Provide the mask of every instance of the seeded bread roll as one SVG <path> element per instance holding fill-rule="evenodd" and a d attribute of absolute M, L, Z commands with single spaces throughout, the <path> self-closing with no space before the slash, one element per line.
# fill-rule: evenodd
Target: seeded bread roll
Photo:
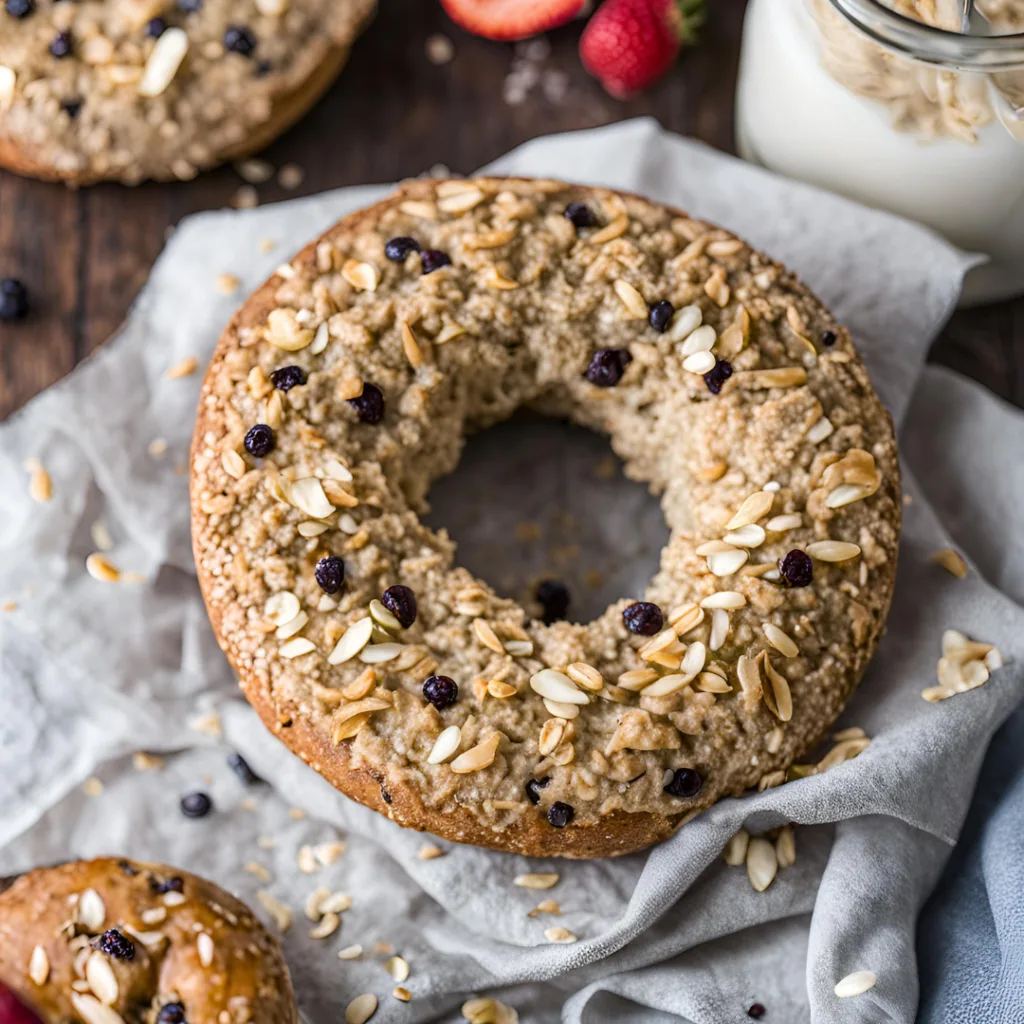
<path fill-rule="evenodd" d="M 259 289 L 233 318 L 219 343 L 204 384 L 192 450 L 193 541 L 199 576 L 213 625 L 248 698 L 271 730 L 341 791 L 402 824 L 455 840 L 526 854 L 587 857 L 626 853 L 654 843 L 720 797 L 783 782 L 792 763 L 819 743 L 861 677 L 879 640 L 892 594 L 900 521 L 899 469 L 892 425 L 846 332 L 792 275 L 726 231 L 635 196 L 548 181 L 481 179 L 409 182 L 394 196 L 335 225 Z M 591 623 L 540 622 L 541 610 L 507 599 L 457 565 L 452 541 L 419 521 L 432 481 L 455 468 L 466 434 L 502 420 L 525 404 L 607 434 L 627 473 L 660 495 L 671 537 L 645 595 L 625 595 Z"/>
<path fill-rule="evenodd" d="M 39 1014 L 44 1024 L 81 1021 L 92 1024 L 299 1024 L 288 972 L 280 948 L 244 904 L 215 885 L 193 875 L 160 865 L 105 858 L 68 863 L 27 873 L 0 895 L 0 980 Z"/>
<path fill-rule="evenodd" d="M 332 82 L 344 64 L 352 43 L 374 10 L 374 0 L 79 0 L 9 0 L 0 12 L 0 165 L 23 174 L 80 185 L 111 179 L 133 184 L 148 178 L 189 180 L 204 168 L 260 150 L 301 116 Z"/>

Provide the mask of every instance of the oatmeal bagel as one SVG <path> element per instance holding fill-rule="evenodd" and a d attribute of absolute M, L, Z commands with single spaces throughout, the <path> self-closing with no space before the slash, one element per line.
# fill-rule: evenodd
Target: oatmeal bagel
<path fill-rule="evenodd" d="M 329 86 L 343 66 L 352 43 L 373 11 L 374 0 L 82 0 L 8 0 L 0 12 L 0 166 L 31 176 L 81 185 L 110 179 L 132 184 L 149 178 L 189 180 L 203 169 L 259 150 L 300 117 Z"/>
<path fill-rule="evenodd" d="M 883 627 L 893 588 L 900 518 L 898 462 L 892 425 L 846 332 L 793 276 L 728 232 L 638 197 L 545 180 L 413 181 L 376 206 L 347 217 L 306 248 L 247 300 L 222 335 L 204 384 L 193 443 L 191 490 L 195 560 L 212 623 L 247 697 L 273 732 L 341 791 L 402 824 L 454 840 L 532 855 L 603 856 L 636 850 L 667 837 L 684 819 L 723 796 L 783 780 L 787 766 L 821 740 L 865 670 Z M 591 623 L 543 622 L 457 565 L 453 543 L 418 519 L 433 481 L 455 468 L 466 434 L 503 420 L 525 404 L 606 434 L 629 474 L 659 494 L 671 537 L 646 594 L 625 595 Z"/>
<path fill-rule="evenodd" d="M 0 894 L 0 981 L 40 1015 L 44 1024 L 61 1024 L 70 1020 L 101 1024 L 136 1021 L 151 1024 L 299 1024 L 288 970 L 278 945 L 244 904 L 209 881 L 165 866 L 110 858 L 73 862 L 29 872 Z"/>

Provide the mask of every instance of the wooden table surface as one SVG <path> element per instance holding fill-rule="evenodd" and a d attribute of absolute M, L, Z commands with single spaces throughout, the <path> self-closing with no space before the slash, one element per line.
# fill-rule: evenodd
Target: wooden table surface
<path fill-rule="evenodd" d="M 336 85 L 311 113 L 263 154 L 276 166 L 296 162 L 306 173 L 300 190 L 288 194 L 276 182 L 259 187 L 261 202 L 352 184 L 394 180 L 418 174 L 438 163 L 466 173 L 535 135 L 594 126 L 638 115 L 653 115 L 668 129 L 697 137 L 723 150 L 733 150 L 733 97 L 745 0 L 710 0 L 710 18 L 699 46 L 685 53 L 669 77 L 648 93 L 626 104 L 610 99 L 580 67 L 576 49 L 581 22 L 565 27 L 550 35 L 551 56 L 530 61 L 540 80 L 521 103 L 511 105 L 502 98 L 505 82 L 523 48 L 474 38 L 453 27 L 434 0 L 380 0 L 381 9 Z M 0 275 L 21 278 L 31 291 L 33 313 L 25 323 L 0 324 L 0 418 L 15 410 L 38 391 L 63 376 L 118 328 L 162 246 L 168 229 L 190 212 L 226 205 L 242 182 L 233 168 L 223 168 L 188 183 L 146 185 L 132 189 L 110 185 L 75 192 L 0 172 Z M 972 376 L 1018 405 L 1024 405 L 1024 299 L 957 313 L 933 350 L 932 358 Z M 427 58 L 425 40 L 440 31 L 454 42 L 455 59 L 439 67 Z"/>

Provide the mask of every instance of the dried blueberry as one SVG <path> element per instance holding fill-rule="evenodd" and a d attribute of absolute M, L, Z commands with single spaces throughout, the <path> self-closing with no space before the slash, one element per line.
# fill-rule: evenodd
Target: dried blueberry
<path fill-rule="evenodd" d="M 236 752 L 229 755 L 227 759 L 227 764 L 244 785 L 256 785 L 264 782 L 252 769 L 242 755 Z"/>
<path fill-rule="evenodd" d="M 550 776 L 545 776 L 539 779 L 532 778 L 526 783 L 525 788 L 526 795 L 529 801 L 535 805 L 539 803 L 540 799 L 540 790 L 545 789 L 551 780 Z"/>
<path fill-rule="evenodd" d="M 395 585 L 386 589 L 382 595 L 381 602 L 387 610 L 391 612 L 399 622 L 403 628 L 407 629 L 415 622 L 417 615 L 417 603 L 415 595 L 411 588 L 403 585 Z"/>
<path fill-rule="evenodd" d="M 646 636 L 654 636 L 662 630 L 664 623 L 664 616 L 658 605 L 648 602 L 635 602 L 623 610 L 623 619 L 628 630 L 635 634 Z"/>
<path fill-rule="evenodd" d="M 187 1024 L 186 1019 L 184 1006 L 180 1003 L 176 1002 L 166 1004 L 161 1008 L 154 1024 Z"/>
<path fill-rule="evenodd" d="M 151 38 L 159 38 L 166 30 L 168 26 L 165 20 L 160 17 L 154 17 L 148 21 L 145 27 L 146 35 Z"/>
<path fill-rule="evenodd" d="M 342 557 L 331 555 L 323 558 L 317 562 L 314 570 L 316 581 L 324 592 L 330 595 L 337 594 L 342 590 L 345 579 L 345 565 Z"/>
<path fill-rule="evenodd" d="M 71 55 L 73 48 L 73 41 L 70 31 L 62 31 L 57 34 L 51 42 L 49 49 L 52 56 L 58 59 L 62 59 Z"/>
<path fill-rule="evenodd" d="M 458 685 L 450 677 L 439 675 L 432 675 L 424 682 L 422 691 L 424 698 L 432 704 L 439 710 L 443 710 L 455 703 L 458 697 Z"/>
<path fill-rule="evenodd" d="M 705 383 L 712 394 L 719 394 L 724 383 L 733 374 L 733 367 L 728 361 L 721 359 L 716 359 L 714 367 L 703 375 Z"/>
<path fill-rule="evenodd" d="M 680 768 L 675 770 L 668 782 L 664 787 L 664 792 L 672 796 L 683 799 L 690 799 L 698 795 L 701 789 L 703 781 L 702 776 L 693 768 Z"/>
<path fill-rule="evenodd" d="M 787 553 L 778 563 L 779 571 L 785 584 L 790 587 L 805 587 L 810 585 L 813 579 L 813 564 L 811 558 L 803 550 L 795 549 Z"/>
<path fill-rule="evenodd" d="M 247 452 L 255 457 L 261 458 L 270 454 L 275 446 L 275 436 L 271 427 L 265 424 L 255 424 L 246 434 L 244 440 L 244 446 Z"/>
<path fill-rule="evenodd" d="M 361 421 L 366 423 L 373 424 L 379 423 L 384 415 L 384 397 L 382 391 L 375 385 L 364 382 L 363 392 L 358 396 L 347 401 L 355 408 Z"/>
<path fill-rule="evenodd" d="M 661 300 L 650 307 L 648 319 L 650 326 L 660 333 L 664 333 L 667 329 L 675 312 L 674 306 L 667 300 Z"/>
<path fill-rule="evenodd" d="M 127 877 L 133 877 L 139 874 L 138 869 L 127 860 L 118 860 L 118 866 Z"/>
<path fill-rule="evenodd" d="M 542 607 L 543 611 L 542 618 L 544 623 L 549 624 L 566 618 L 571 599 L 570 591 L 563 582 L 551 579 L 546 579 L 539 582 L 535 589 L 535 597 Z"/>
<path fill-rule="evenodd" d="M 5 7 L 8 14 L 13 17 L 19 19 L 24 18 L 33 13 L 35 7 L 34 0 L 6 0 Z"/>
<path fill-rule="evenodd" d="M 626 349 L 602 349 L 594 353 L 584 375 L 588 381 L 598 387 L 613 387 L 620 381 L 627 365 L 632 361 L 632 357 Z"/>
<path fill-rule="evenodd" d="M 837 340 L 837 336 L 835 332 L 831 330 L 825 330 L 821 337 L 821 344 L 826 347 L 831 347 L 835 345 Z"/>
<path fill-rule="evenodd" d="M 204 0 L 177 0 L 177 5 L 181 11 L 187 14 L 198 12 L 203 6 Z"/>
<path fill-rule="evenodd" d="M 250 29 L 244 26 L 228 26 L 225 31 L 223 42 L 226 51 L 234 52 L 246 57 L 251 56 L 255 51 L 257 44 L 256 37 Z"/>
<path fill-rule="evenodd" d="M 18 279 L 9 278 L 0 280 L 0 320 L 7 321 L 19 320 L 25 318 L 29 311 L 28 291 Z"/>
<path fill-rule="evenodd" d="M 286 392 L 294 387 L 304 385 L 307 381 L 307 374 L 302 368 L 296 365 L 289 365 L 272 371 L 271 380 L 276 389 Z"/>
<path fill-rule="evenodd" d="M 568 204 L 564 211 L 564 216 L 578 229 L 597 226 L 598 220 L 593 211 L 585 204 L 581 202 L 573 202 Z"/>
<path fill-rule="evenodd" d="M 448 254 L 442 251 L 434 249 L 428 249 L 421 252 L 422 273 L 425 275 L 433 272 L 443 267 L 451 265 L 451 260 Z"/>
<path fill-rule="evenodd" d="M 203 818 L 213 809 L 212 799 L 205 793 L 196 791 L 181 798 L 180 805 L 182 813 L 189 818 Z"/>
<path fill-rule="evenodd" d="M 562 828 L 569 824 L 573 819 L 575 813 L 574 808 L 570 805 L 560 801 L 552 804 L 547 813 L 547 819 L 552 826 L 556 828 Z"/>
<path fill-rule="evenodd" d="M 184 880 L 179 876 L 173 876 L 164 880 L 150 879 L 150 886 L 154 893 L 159 894 L 165 894 L 169 892 L 183 893 L 184 889 Z"/>
<path fill-rule="evenodd" d="M 766 1009 L 764 1005 L 757 1002 L 754 1002 L 747 1011 L 747 1016 L 754 1019 L 759 1019 L 765 1015 Z"/>
<path fill-rule="evenodd" d="M 408 236 L 397 236 L 387 241 L 385 245 L 385 257 L 392 262 L 403 262 L 410 252 L 420 252 L 421 248 L 416 239 Z"/>
<path fill-rule="evenodd" d="M 116 929 L 112 928 L 103 933 L 94 943 L 95 948 L 113 958 L 127 960 L 133 959 L 135 955 L 135 946 L 126 936 Z"/>
<path fill-rule="evenodd" d="M 73 120 L 77 118 L 82 108 L 83 104 L 82 100 L 76 99 L 71 100 L 66 100 L 61 103 L 61 107 L 70 119 Z"/>

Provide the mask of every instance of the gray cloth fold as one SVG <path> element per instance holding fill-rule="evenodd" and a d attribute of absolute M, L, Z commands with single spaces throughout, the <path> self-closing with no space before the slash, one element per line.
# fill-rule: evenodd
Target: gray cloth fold
<path fill-rule="evenodd" d="M 954 305 L 969 259 L 919 227 L 767 174 L 640 121 L 535 141 L 499 160 L 491 170 L 598 182 L 647 194 L 726 225 L 796 270 L 852 330 L 878 389 L 901 429 L 908 504 L 895 601 L 881 650 L 842 719 L 874 737 L 864 754 L 824 774 L 716 805 L 651 852 L 603 862 L 545 862 L 445 844 L 445 857 L 421 860 L 423 839 L 343 798 L 269 735 L 243 702 L 206 621 L 189 553 L 186 460 L 199 379 L 168 380 L 164 370 L 188 355 L 206 361 L 235 301 L 214 291 L 215 275 L 230 270 L 250 291 L 284 258 L 342 214 L 383 194 L 380 188 L 356 188 L 251 211 L 201 214 L 179 226 L 117 340 L 0 428 L 0 595 L 18 606 L 0 617 L 0 695 L 9 711 L 0 724 L 0 874 L 76 855 L 113 851 L 175 863 L 217 879 L 252 904 L 262 887 L 297 909 L 284 941 L 303 1011 L 313 1024 L 334 1024 L 348 1000 L 366 990 L 382 997 L 375 1021 L 455 1020 L 467 992 L 495 991 L 529 1022 L 681 1019 L 699 1024 L 741 1021 L 754 1000 L 768 1006 L 770 1022 L 910 1022 L 918 1002 L 913 926 L 963 822 L 988 740 L 1024 692 L 1021 558 L 1004 556 L 1024 523 L 1023 475 L 1006 457 L 1013 415 L 979 447 L 970 424 L 992 399 L 949 373 L 922 369 L 928 345 Z M 984 687 L 936 705 L 921 700 L 920 690 L 934 683 L 942 631 L 950 626 L 999 646 L 1009 662 Z M 719 854 L 740 826 L 758 831 L 796 821 L 797 861 L 760 895 Z M 309 939 L 300 906 L 318 884 L 353 895 L 340 932 L 327 941 Z M 97 518 L 114 536 L 113 562 L 146 582 L 101 584 L 83 571 Z M 395 1001 L 374 942 L 390 942 L 412 965 L 410 1005 Z M 340 861 L 309 876 L 294 867 L 298 847 L 340 835 L 349 847 Z M 54 500 L 42 506 L 29 501 L 22 462 L 37 456 L 54 477 Z M 217 811 L 202 822 L 183 821 L 176 809 L 179 794 L 201 786 L 212 792 Z M 972 566 L 967 579 L 957 581 L 929 559 L 953 535 Z M 223 762 L 228 746 L 240 750 L 269 784 L 246 793 Z M 833 985 L 861 968 L 876 972 L 878 985 L 855 999 L 837 1000 Z M 189 728 L 189 716 L 216 705 L 222 714 L 223 742 Z M 557 870 L 561 881 L 547 894 L 513 887 L 515 874 Z M 163 772 L 133 772 L 129 754 L 140 749 L 170 753 Z M 636 494 L 616 491 L 589 516 L 621 515 Z M 562 916 L 530 918 L 526 914 L 545 895 L 558 900 Z M 554 923 L 572 929 L 579 942 L 551 945 L 542 933 Z M 359 941 L 365 958 L 339 964 L 335 951 Z M 102 796 L 85 796 L 80 785 L 91 774 L 105 782 Z M 274 876 L 267 884 L 245 869 L 257 860 Z M 577 443 L 567 436 L 556 445 L 565 465 Z M 146 449 L 158 436 L 169 446 L 161 458 Z M 260 252 L 265 236 L 279 241 L 274 253 Z"/>

